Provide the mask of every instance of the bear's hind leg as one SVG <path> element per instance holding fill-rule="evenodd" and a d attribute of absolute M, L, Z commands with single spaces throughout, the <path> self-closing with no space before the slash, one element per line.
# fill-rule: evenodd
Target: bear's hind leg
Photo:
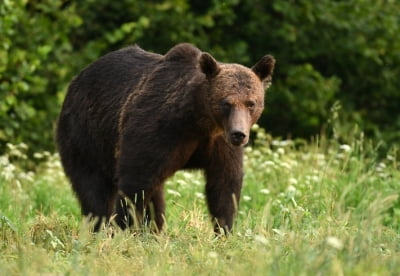
<path fill-rule="evenodd" d="M 154 221 L 155 223 L 155 231 L 159 233 L 162 229 L 164 224 L 165 218 L 165 202 L 163 188 L 161 184 L 153 193 L 147 212 L 148 213 L 150 217 L 149 216 L 150 221 Z"/>
<path fill-rule="evenodd" d="M 94 229 L 95 232 L 99 231 L 103 223 L 108 223 L 110 218 L 114 211 L 115 207 L 115 202 L 117 190 L 113 183 L 112 179 L 103 176 L 99 173 L 96 172 L 92 173 L 82 173 L 74 179 L 71 180 L 75 192 L 81 205 L 83 215 L 89 218 L 90 220 L 95 222 Z"/>

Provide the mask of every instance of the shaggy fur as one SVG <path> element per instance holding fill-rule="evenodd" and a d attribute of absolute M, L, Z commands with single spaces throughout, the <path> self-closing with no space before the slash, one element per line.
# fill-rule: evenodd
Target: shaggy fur
<path fill-rule="evenodd" d="M 134 221 L 141 223 L 155 222 L 156 230 L 161 230 L 164 222 L 165 205 L 163 191 L 164 181 L 179 169 L 201 169 L 205 171 L 207 203 L 217 232 L 231 230 L 235 211 L 239 201 L 243 175 L 242 165 L 243 145 L 247 143 L 251 125 L 255 123 L 263 110 L 264 96 L 264 81 L 270 81 L 275 60 L 270 56 L 265 56 L 251 69 L 235 64 L 220 64 L 211 56 L 188 44 L 179 44 L 171 49 L 165 56 L 147 52 L 136 46 L 109 53 L 84 69 L 71 83 L 58 121 L 57 140 L 63 166 L 81 205 L 83 214 L 92 218 L 109 219 L 113 217 L 121 228 L 130 227 Z M 98 220 L 95 230 L 101 225 Z M 133 204 L 134 213 L 130 208 Z"/>

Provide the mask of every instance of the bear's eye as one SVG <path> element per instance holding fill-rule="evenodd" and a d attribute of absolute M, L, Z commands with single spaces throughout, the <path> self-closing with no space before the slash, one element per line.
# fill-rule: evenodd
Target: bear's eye
<path fill-rule="evenodd" d="M 256 104 L 254 101 L 247 101 L 246 103 L 246 107 L 251 110 L 253 110 L 255 108 Z"/>
<path fill-rule="evenodd" d="M 224 100 L 221 104 L 222 109 L 227 112 L 229 112 L 231 108 L 231 104 L 229 102 L 225 101 Z"/>

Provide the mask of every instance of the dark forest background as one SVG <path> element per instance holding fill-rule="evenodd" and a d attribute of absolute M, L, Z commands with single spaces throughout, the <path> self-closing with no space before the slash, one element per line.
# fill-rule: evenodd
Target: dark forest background
<path fill-rule="evenodd" d="M 54 127 L 69 81 L 85 66 L 107 52 L 137 43 L 144 49 L 164 54 L 172 46 L 181 42 L 190 42 L 224 62 L 233 62 L 251 66 L 266 53 L 274 55 L 277 61 L 273 84 L 267 94 L 265 111 L 259 124 L 275 137 L 308 139 L 316 135 L 334 136 L 344 142 L 351 139 L 355 128 L 387 147 L 400 140 L 400 2 L 387 0 L 350 0 L 346 1 L 320 0 L 241 0 L 222 1 L 218 0 L 177 0 L 155 1 L 121 0 L 117 1 L 103 0 L 1 0 L 0 5 L 0 153 L 8 142 L 13 143 L 26 142 L 32 151 L 54 150 Z"/>

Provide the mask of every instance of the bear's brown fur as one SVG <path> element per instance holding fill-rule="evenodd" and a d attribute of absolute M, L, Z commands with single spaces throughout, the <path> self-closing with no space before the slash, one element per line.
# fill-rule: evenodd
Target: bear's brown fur
<path fill-rule="evenodd" d="M 142 223 L 154 221 L 157 230 L 161 230 L 164 222 L 165 205 L 163 191 L 164 180 L 180 169 L 204 169 L 206 181 L 206 197 L 216 232 L 231 230 L 236 207 L 239 201 L 243 175 L 242 162 L 244 145 L 248 142 L 250 127 L 257 121 L 264 107 L 264 86 L 270 82 L 275 62 L 272 56 L 265 56 L 251 69 L 240 65 L 219 63 L 210 55 L 188 44 L 180 44 L 172 48 L 165 56 L 147 52 L 137 46 L 125 48 L 106 55 L 85 68 L 71 83 L 58 121 L 57 140 L 62 163 L 81 205 L 83 214 L 92 218 L 110 219 L 114 217 L 120 227 L 125 228 L 133 224 L 132 213 L 136 215 L 135 221 Z M 130 209 L 127 199 L 135 206 L 134 212 Z M 99 221 L 94 228 L 98 230 L 100 226 Z"/>

